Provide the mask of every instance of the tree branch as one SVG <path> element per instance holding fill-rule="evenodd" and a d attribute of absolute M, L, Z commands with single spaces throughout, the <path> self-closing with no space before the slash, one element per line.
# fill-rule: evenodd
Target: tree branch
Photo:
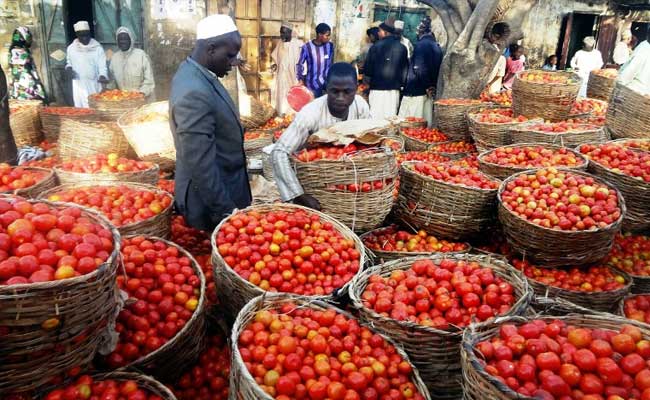
<path fill-rule="evenodd" d="M 470 18 L 473 9 L 468 2 L 468 0 L 448 0 L 446 1 L 459 17 L 463 26 L 465 26 Z"/>
<path fill-rule="evenodd" d="M 460 33 L 463 29 L 464 25 L 460 17 L 455 10 L 451 8 L 447 1 L 443 0 L 418 0 L 419 3 L 425 4 L 433 8 L 433 9 L 440 17 L 447 34 L 447 48 L 450 49 Z"/>
<path fill-rule="evenodd" d="M 487 26 L 490 22 L 493 15 L 498 5 L 499 0 L 480 0 L 477 6 L 471 16 L 461 36 L 465 48 L 470 48 L 474 49 L 478 48 L 484 37 Z"/>

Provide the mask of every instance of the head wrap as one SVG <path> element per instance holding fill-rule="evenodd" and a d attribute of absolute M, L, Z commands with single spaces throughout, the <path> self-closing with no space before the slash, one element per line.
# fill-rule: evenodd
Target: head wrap
<path fill-rule="evenodd" d="M 197 40 L 213 38 L 233 32 L 237 32 L 239 30 L 230 16 L 222 14 L 216 14 L 207 17 L 199 21 L 196 28 Z"/>
<path fill-rule="evenodd" d="M 281 22 L 281 27 L 283 27 L 285 28 L 293 31 L 294 29 L 293 24 L 285 20 Z"/>
<path fill-rule="evenodd" d="M 131 31 L 126 27 L 122 26 L 118 28 L 115 35 L 117 41 L 118 36 L 122 33 L 126 33 L 129 37 L 131 42 L 130 45 L 129 49 L 127 51 L 132 49 L 134 45 L 134 39 Z"/>
<path fill-rule="evenodd" d="M 397 30 L 403 30 L 404 28 L 404 22 L 400 20 L 396 20 L 394 23 L 394 28 Z"/>
<path fill-rule="evenodd" d="M 84 31 L 90 31 L 90 27 L 88 22 L 86 21 L 79 21 L 73 25 L 74 29 L 75 32 Z"/>
<path fill-rule="evenodd" d="M 22 48 L 27 49 L 30 47 L 32 40 L 32 35 L 30 31 L 27 27 L 21 26 L 17 28 L 13 31 L 12 40 L 10 49 L 18 48 Z"/>
<path fill-rule="evenodd" d="M 395 31 L 394 27 L 390 25 L 385 22 L 382 22 L 379 26 L 380 29 L 389 33 L 394 34 L 395 32 Z"/>
<path fill-rule="evenodd" d="M 583 43 L 588 46 L 593 47 L 595 44 L 595 38 L 592 36 L 588 36 L 583 39 Z"/>

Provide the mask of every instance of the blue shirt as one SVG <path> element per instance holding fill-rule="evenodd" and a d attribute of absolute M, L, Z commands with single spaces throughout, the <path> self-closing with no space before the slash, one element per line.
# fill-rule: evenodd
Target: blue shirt
<path fill-rule="evenodd" d="M 334 54 L 334 45 L 330 42 L 319 45 L 315 45 L 312 40 L 302 46 L 299 60 L 296 67 L 297 73 L 297 79 L 304 82 L 307 87 L 313 92 L 319 94 L 324 88 L 327 74 L 333 62 Z M 304 71 L 304 65 L 306 62 L 307 72 Z"/>

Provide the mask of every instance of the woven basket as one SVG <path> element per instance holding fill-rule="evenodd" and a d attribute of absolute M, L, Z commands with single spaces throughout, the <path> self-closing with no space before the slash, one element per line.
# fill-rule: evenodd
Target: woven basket
<path fill-rule="evenodd" d="M 513 249 L 536 264 L 551 267 L 570 265 L 579 266 L 598 262 L 604 259 L 612 247 L 615 236 L 621 228 L 623 218 L 626 213 L 625 203 L 620 192 L 611 185 L 601 179 L 580 171 L 561 169 L 557 170 L 568 172 L 572 174 L 593 177 L 596 182 L 607 186 L 612 190 L 616 190 L 621 214 L 620 218 L 606 228 L 584 231 L 565 231 L 546 228 L 533 224 L 516 215 L 505 207 L 501 199 L 501 194 L 505 189 L 507 184 L 526 172 L 517 173 L 502 182 L 498 192 L 498 216 L 508 243 Z"/>
<path fill-rule="evenodd" d="M 617 139 L 622 138 L 650 138 L 650 97 L 641 95 L 641 94 L 619 83 L 617 83 L 612 94 L 606 118 L 606 125 L 613 138 Z"/>
<path fill-rule="evenodd" d="M 421 121 L 409 120 L 404 119 L 399 122 L 399 127 L 400 129 L 409 128 L 426 128 L 427 126 L 427 121 L 423 119 Z"/>
<path fill-rule="evenodd" d="M 150 376 L 135 372 L 117 371 L 105 373 L 93 373 L 92 376 L 94 381 L 104 381 L 108 380 L 121 381 L 135 381 L 139 388 L 147 390 L 151 394 L 158 396 L 163 400 L 176 400 L 176 398 L 170 389 Z M 42 396 L 37 397 L 39 400 L 43 398 L 51 391 L 49 388 L 43 392 Z"/>
<path fill-rule="evenodd" d="M 99 98 L 99 94 L 95 94 L 88 97 L 88 103 L 90 108 L 97 110 L 99 114 L 105 118 L 115 122 L 124 114 L 146 104 L 145 98 L 143 94 L 139 97 L 134 99 L 128 99 L 116 101 L 106 100 Z"/>
<path fill-rule="evenodd" d="M 61 121 L 65 118 L 75 120 L 89 120 L 96 116 L 95 110 L 89 109 L 83 109 L 72 107 L 43 107 L 40 111 L 40 118 L 44 139 L 51 143 L 57 142 L 61 131 Z M 66 110 L 74 111 L 83 110 L 87 113 L 75 115 L 57 113 L 57 111 L 64 111 Z"/>
<path fill-rule="evenodd" d="M 250 300 L 267 292 L 243 279 L 226 264 L 223 258 L 219 253 L 216 243 L 216 234 L 231 217 L 223 220 L 216 228 L 211 238 L 212 250 L 212 264 L 214 272 L 213 276 L 217 287 L 217 292 L 224 309 L 233 318 Z M 363 244 L 357 236 L 345 226 L 328 215 L 301 206 L 290 204 L 263 204 L 249 207 L 239 212 L 257 211 L 262 213 L 281 210 L 288 212 L 299 210 L 305 210 L 312 214 L 318 215 L 321 220 L 331 223 L 345 239 L 353 240 L 360 253 L 359 264 L 362 268 L 366 261 Z M 326 301 L 334 301 L 346 295 L 350 284 L 349 282 L 329 295 L 317 296 L 311 296 L 308 298 Z"/>
<path fill-rule="evenodd" d="M 244 149 L 247 159 L 262 159 L 262 149 L 272 143 L 273 134 L 270 132 L 264 132 L 262 136 L 256 139 L 244 140 Z"/>
<path fill-rule="evenodd" d="M 329 304 L 306 297 L 275 293 L 257 297 L 246 304 L 237 317 L 233 327 L 230 339 L 232 350 L 232 359 L 230 379 L 230 388 L 231 398 L 241 400 L 270 400 L 274 398 L 262 390 L 246 367 L 238 347 L 239 336 L 247 325 L 253 321 L 257 312 L 264 310 L 275 310 L 288 303 L 292 303 L 299 307 L 307 307 L 317 310 L 333 310 L 350 319 L 357 319 L 348 313 Z M 416 368 L 412 368 L 411 380 L 425 400 L 432 400 Z M 387 342 L 395 347 L 397 354 L 412 366 L 408 356 L 400 346 L 389 337 L 381 335 Z M 372 331 L 381 334 L 373 326 L 366 326 Z"/>
<path fill-rule="evenodd" d="M 43 137 L 41 130 L 41 123 L 39 113 L 42 102 L 38 100 L 13 100 L 9 101 L 10 110 L 14 107 L 20 107 L 19 111 L 10 112 L 9 117 L 11 130 L 17 147 L 36 146 L 42 141 Z"/>
<path fill-rule="evenodd" d="M 525 123 L 509 129 L 511 140 L 513 144 L 530 143 L 558 145 L 564 147 L 574 147 L 586 143 L 602 143 L 609 140 L 609 136 L 605 130 L 601 127 L 589 124 L 581 125 L 582 130 L 573 130 L 566 132 L 545 132 L 531 129 L 532 123 Z"/>
<path fill-rule="evenodd" d="M 383 316 L 364 306 L 362 296 L 371 275 L 390 276 L 392 271 L 409 269 L 415 260 L 430 259 L 437 264 L 444 259 L 451 259 L 461 261 L 476 262 L 490 269 L 513 285 L 517 301 L 506 315 L 522 315 L 528 307 L 532 294 L 526 281 L 521 274 L 506 263 L 490 257 L 464 254 L 449 256 L 443 254 L 426 257 L 405 258 L 366 269 L 354 279 L 350 291 L 350 297 L 354 308 L 358 310 L 360 318 L 379 332 L 391 338 L 402 345 L 418 370 L 433 397 L 437 399 L 458 399 L 462 392 L 461 385 L 460 344 L 463 330 L 456 327 L 446 330 L 427 327 L 408 321 L 399 321 Z M 478 325 L 492 325 L 489 321 Z"/>
<path fill-rule="evenodd" d="M 0 396 L 15 391 L 27 391 L 43 385 L 62 372 L 77 366 L 83 367 L 89 364 L 103 340 L 107 329 L 117 316 L 119 295 L 116 284 L 116 275 L 119 261 L 120 241 L 119 233 L 103 216 L 92 210 L 70 204 L 30 200 L 30 203 L 44 203 L 56 209 L 74 207 L 82 209 L 82 215 L 111 231 L 114 248 L 108 260 L 92 273 L 64 280 L 27 284 L 0 286 L 0 326 L 9 328 L 0 341 L 0 352 L 3 360 L 0 364 Z M 44 326 L 57 323 L 56 329 L 45 330 Z M 4 199 L 12 201 L 11 196 Z"/>
<path fill-rule="evenodd" d="M 434 142 L 427 142 L 416 139 L 405 134 L 401 128 L 399 131 L 399 136 L 404 142 L 404 149 L 407 151 L 425 151 L 431 146 L 437 144 L 446 143 L 450 141 Z"/>
<path fill-rule="evenodd" d="M 392 150 L 381 147 L 374 149 L 361 151 L 337 160 L 321 160 L 310 162 L 300 162 L 293 158 L 293 163 L 296 174 L 306 194 L 312 195 L 320 202 L 323 212 L 329 215 L 357 232 L 364 232 L 380 226 L 392 208 L 394 201 L 393 193 L 395 188 L 398 172 L 395 154 Z M 346 192 L 333 189 L 335 185 L 361 184 L 381 180 L 384 184 L 382 189 L 365 192 Z"/>
<path fill-rule="evenodd" d="M 462 240 L 475 237 L 494 225 L 496 221 L 496 189 L 492 190 L 476 188 L 452 184 L 421 175 L 410 169 L 414 162 L 404 162 L 400 168 L 400 185 L 398 201 L 395 211 L 396 216 L 407 224 L 424 230 L 428 233 L 447 239 Z"/>
<path fill-rule="evenodd" d="M 509 129 L 518 127 L 527 122 L 493 123 L 479 122 L 475 113 L 468 113 L 467 118 L 470 134 L 476 145 L 477 149 L 481 152 L 502 146 L 511 144 L 512 140 Z M 532 122 L 539 123 L 544 121 L 540 119 L 532 120 Z"/>
<path fill-rule="evenodd" d="M 126 138 L 140 159 L 158 164 L 162 171 L 173 171 L 175 167 L 176 155 L 176 150 L 171 130 L 168 119 L 168 111 L 169 107 L 167 101 L 163 101 L 142 106 L 125 114 L 119 118 L 118 123 Z M 144 116 L 154 114 L 161 117 L 150 121 L 145 121 Z"/>
<path fill-rule="evenodd" d="M 650 151 L 645 149 L 646 148 L 632 147 L 631 145 L 636 143 L 637 144 L 647 146 L 648 149 L 650 149 L 650 137 L 643 139 L 620 139 L 612 140 L 611 143 L 621 145 L 633 151 L 642 152 Z"/>
<path fill-rule="evenodd" d="M 528 170 L 534 170 L 544 168 L 542 167 L 518 167 L 506 166 L 484 161 L 485 157 L 496 150 L 491 150 L 482 153 L 478 156 L 479 168 L 483 173 L 494 177 L 500 180 L 503 180 L 514 174 Z M 574 167 L 566 167 L 564 168 L 575 170 L 587 170 L 588 161 L 585 156 L 584 156 L 577 151 L 567 148 L 567 150 L 574 154 L 578 160 L 582 160 L 582 164 Z M 560 150 L 563 146 L 529 143 L 521 143 L 516 145 L 502 146 L 504 148 L 509 148 L 531 146 L 542 146 L 546 149 Z"/>
<path fill-rule="evenodd" d="M 4 194 L 11 194 L 25 198 L 29 199 L 33 199 L 38 197 L 41 193 L 57 186 L 57 179 L 53 171 L 49 169 L 37 167 L 19 167 L 25 170 L 37 172 L 41 172 L 45 173 L 45 177 L 41 180 L 35 184 L 27 188 L 19 189 L 12 192 L 7 192 Z"/>
<path fill-rule="evenodd" d="M 543 315 L 562 316 L 571 314 L 594 315 L 607 315 L 607 314 L 590 308 L 586 308 L 559 297 L 551 297 L 534 295 L 531 301 L 531 306 L 528 313 L 529 316 Z"/>
<path fill-rule="evenodd" d="M 560 84 L 558 83 L 550 84 L 529 82 L 521 79 L 521 74 L 529 74 L 531 71 L 523 71 L 516 74 L 513 86 L 513 109 L 516 116 L 522 115 L 531 118 L 542 118 L 546 120 L 559 121 L 567 119 L 578 94 L 582 80 L 577 74 L 570 72 L 561 72 L 539 71 L 540 74 L 553 74 L 560 75 L 573 79 L 573 83 Z"/>
<path fill-rule="evenodd" d="M 276 115 L 275 109 L 270 105 L 254 98 L 250 96 L 247 97 L 250 99 L 250 115 L 244 115 L 247 113 L 241 112 L 240 119 L 245 129 L 255 129 L 262 126 L 270 119 Z"/>
<path fill-rule="evenodd" d="M 54 171 L 61 185 L 83 183 L 92 183 L 97 181 L 104 182 L 110 181 L 121 182 L 131 182 L 152 185 L 157 185 L 159 178 L 159 170 L 158 166 L 154 164 L 148 170 L 129 172 L 103 173 L 89 173 L 73 172 L 64 170 L 59 167 L 54 167 Z"/>
<path fill-rule="evenodd" d="M 101 186 L 126 186 L 133 189 L 140 190 L 145 190 L 164 195 L 172 198 L 172 203 L 165 210 L 151 218 L 145 220 L 124 225 L 117 228 L 120 234 L 124 236 L 133 235 L 151 236 L 165 238 L 169 238 L 171 233 L 171 220 L 173 204 L 173 195 L 155 186 L 131 182 L 99 181 L 95 181 L 91 184 L 90 182 L 61 185 L 47 191 L 42 192 L 38 197 L 42 199 L 46 199 L 50 196 L 60 192 L 81 188 Z"/>
<path fill-rule="evenodd" d="M 114 153 L 121 157 L 134 158 L 130 157 L 132 150 L 122 131 L 119 128 L 116 123 L 79 121 L 65 118 L 61 122 L 61 130 L 58 143 L 59 156 L 63 161 L 67 161 L 90 156 L 101 153 L 105 154 Z"/>
<path fill-rule="evenodd" d="M 471 137 L 467 120 L 466 115 L 479 109 L 491 106 L 491 103 L 467 104 L 444 104 L 437 100 L 434 104 L 434 125 L 452 140 L 461 140 L 470 141 Z"/>
<path fill-rule="evenodd" d="M 488 340 L 498 334 L 500 327 L 504 324 L 513 324 L 520 325 L 529 321 L 522 317 L 510 317 L 501 319 L 497 324 L 478 326 L 473 330 L 467 329 L 464 333 L 461 348 L 461 360 L 463 372 L 463 382 L 464 400 L 536 400 L 531 397 L 524 396 L 515 392 L 506 385 L 484 371 L 477 356 L 474 351 L 475 347 L 479 342 Z M 572 314 L 565 316 L 554 317 L 542 316 L 536 316 L 537 319 L 542 319 L 547 321 L 560 320 L 571 325 L 594 329 L 619 330 L 624 324 L 632 324 L 640 328 L 645 338 L 650 336 L 650 327 L 609 314 L 587 315 Z"/>
<path fill-rule="evenodd" d="M 616 290 L 597 292 L 589 292 L 568 290 L 542 283 L 533 279 L 527 278 L 529 284 L 537 297 L 541 298 L 562 299 L 579 306 L 592 310 L 600 312 L 616 312 L 619 303 L 623 298 L 629 294 L 632 284 L 632 277 L 625 272 L 610 267 L 615 273 L 622 275 L 625 279 L 626 283 L 624 287 Z"/>
<path fill-rule="evenodd" d="M 603 100 L 609 102 L 616 83 L 616 78 L 609 78 L 598 74 L 599 70 L 595 70 L 590 73 L 588 82 L 587 91 L 587 97 L 592 98 Z"/>
<path fill-rule="evenodd" d="M 617 308 L 615 314 L 621 317 L 628 319 L 625 314 L 624 308 L 625 302 L 626 301 L 640 295 L 644 295 L 646 296 L 648 295 L 647 291 L 646 293 L 641 293 L 631 294 L 622 299 L 617 305 Z M 650 324 L 643 322 L 635 320 L 632 321 L 634 321 L 638 324 L 643 324 L 647 327 L 650 327 Z"/>
<path fill-rule="evenodd" d="M 612 184 L 621 194 L 625 200 L 627 211 L 623 220 L 623 230 L 628 231 L 644 231 L 650 229 L 650 182 L 646 182 L 641 179 L 637 179 L 625 174 L 614 172 L 596 161 L 590 159 L 588 169 L 590 173 Z"/>

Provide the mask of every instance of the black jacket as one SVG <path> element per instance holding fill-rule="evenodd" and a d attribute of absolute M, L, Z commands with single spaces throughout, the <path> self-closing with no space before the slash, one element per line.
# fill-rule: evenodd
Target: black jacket
<path fill-rule="evenodd" d="M 384 38 L 374 44 L 370 49 L 367 56 L 364 67 L 364 76 L 370 77 L 370 90 L 400 90 L 405 84 L 408 71 L 408 57 L 406 47 L 400 43 L 398 37 L 390 35 Z"/>
<path fill-rule="evenodd" d="M 177 209 L 185 218 L 188 224 L 196 228 L 211 231 L 219 222 L 236 208 L 244 208 L 251 204 L 252 198 L 248 179 L 246 160 L 243 145 L 243 131 L 237 109 L 229 95 L 218 79 L 204 68 L 189 58 L 181 64 L 172 81 L 169 103 L 170 123 L 176 149 L 175 202 Z"/>
<path fill-rule="evenodd" d="M 421 37 L 415 46 L 408 74 L 407 83 L 403 93 L 406 96 L 421 96 L 426 94 L 426 89 L 432 87 L 436 88 L 441 63 L 443 58 L 443 53 L 440 46 L 431 35 L 426 35 Z"/>

